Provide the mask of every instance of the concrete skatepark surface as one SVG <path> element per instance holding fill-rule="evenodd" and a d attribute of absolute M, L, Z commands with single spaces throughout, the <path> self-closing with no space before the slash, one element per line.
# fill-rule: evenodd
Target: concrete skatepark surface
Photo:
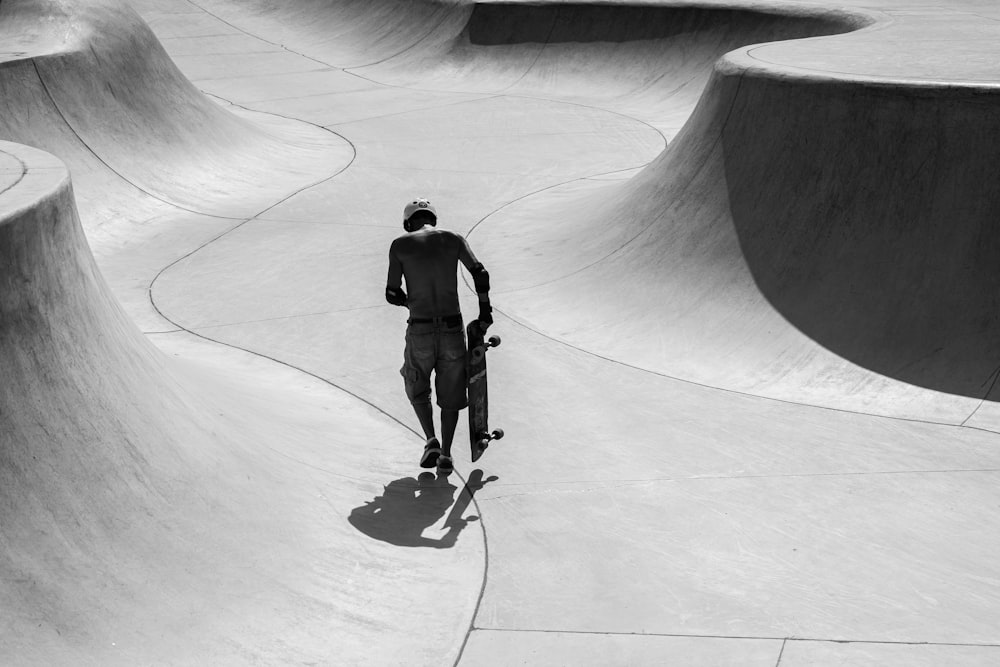
<path fill-rule="evenodd" d="M 3 0 L 0 6 L 0 593 L 0 664 L 989 665 L 1000 663 L 1000 412 L 997 407 L 997 155 L 1000 10 L 990 2 L 960 1 L 484 3 L 387 0 Z M 472 467 L 460 423 L 454 476 L 420 475 L 421 436 L 399 379 L 405 312 L 383 302 L 387 246 L 400 232 L 401 205 L 416 195 L 432 199 L 446 227 L 462 232 L 491 271 L 500 348 L 491 354 L 491 421 L 508 434 Z M 471 289 L 462 310 L 476 313 Z"/>

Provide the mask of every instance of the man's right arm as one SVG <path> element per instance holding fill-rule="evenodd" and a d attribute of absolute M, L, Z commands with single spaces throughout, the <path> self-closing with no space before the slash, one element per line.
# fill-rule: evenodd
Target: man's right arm
<path fill-rule="evenodd" d="M 403 274 L 402 265 L 396 253 L 396 244 L 395 242 L 390 246 L 389 257 L 389 264 L 385 295 L 386 301 L 393 305 L 402 306 L 407 306 L 407 296 L 405 292 L 402 288 L 402 282 Z"/>

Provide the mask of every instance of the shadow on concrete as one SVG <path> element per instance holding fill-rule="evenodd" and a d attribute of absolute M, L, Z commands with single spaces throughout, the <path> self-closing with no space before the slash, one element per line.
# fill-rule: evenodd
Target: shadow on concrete
<path fill-rule="evenodd" d="M 569 44 L 638 42 L 652 40 L 683 40 L 697 34 L 697 42 L 713 42 L 716 38 L 731 43 L 730 48 L 743 44 L 840 33 L 857 29 L 866 23 L 865 19 L 843 13 L 828 12 L 812 14 L 802 9 L 794 12 L 758 7 L 744 9 L 720 7 L 666 6 L 586 3 L 545 4 L 476 3 L 466 29 L 471 43 L 477 46 L 489 46 L 523 44 Z M 748 41 L 743 36 L 758 30 L 766 32 Z"/>
<path fill-rule="evenodd" d="M 373 539 L 405 547 L 452 548 L 457 542 L 458 536 L 468 524 L 478 520 L 478 516 L 463 517 L 476 493 L 488 483 L 498 479 L 494 475 L 484 481 L 482 470 L 474 470 L 455 501 L 455 492 L 459 489 L 450 481 L 451 477 L 424 472 L 416 478 L 408 477 L 395 480 L 385 485 L 383 494 L 352 510 L 348 520 L 356 529 Z M 441 528 L 443 534 L 438 537 L 426 537 L 422 534 L 439 521 L 451 509 Z"/>

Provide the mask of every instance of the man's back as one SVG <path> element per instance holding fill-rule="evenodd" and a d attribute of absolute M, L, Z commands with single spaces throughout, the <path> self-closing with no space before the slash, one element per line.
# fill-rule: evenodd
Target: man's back
<path fill-rule="evenodd" d="M 416 318 L 442 317 L 459 314 L 460 310 L 457 283 L 457 264 L 461 260 L 468 268 L 477 262 L 464 238 L 457 233 L 426 226 L 418 230 L 395 239 L 390 248 L 390 282 L 394 269 L 401 271 L 406 283 L 410 316 Z"/>

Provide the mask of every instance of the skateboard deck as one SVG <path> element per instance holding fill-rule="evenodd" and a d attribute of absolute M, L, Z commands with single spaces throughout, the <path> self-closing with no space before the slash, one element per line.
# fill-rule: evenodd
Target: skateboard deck
<path fill-rule="evenodd" d="M 478 320 L 474 320 L 466 326 L 468 344 L 467 363 L 467 382 L 469 406 L 469 429 L 471 452 L 471 459 L 474 463 L 481 457 L 491 441 L 501 439 L 504 434 L 502 429 L 490 430 L 488 424 L 488 401 L 486 351 L 490 348 L 498 346 L 501 341 L 497 335 L 485 340 L 485 333 Z"/>

